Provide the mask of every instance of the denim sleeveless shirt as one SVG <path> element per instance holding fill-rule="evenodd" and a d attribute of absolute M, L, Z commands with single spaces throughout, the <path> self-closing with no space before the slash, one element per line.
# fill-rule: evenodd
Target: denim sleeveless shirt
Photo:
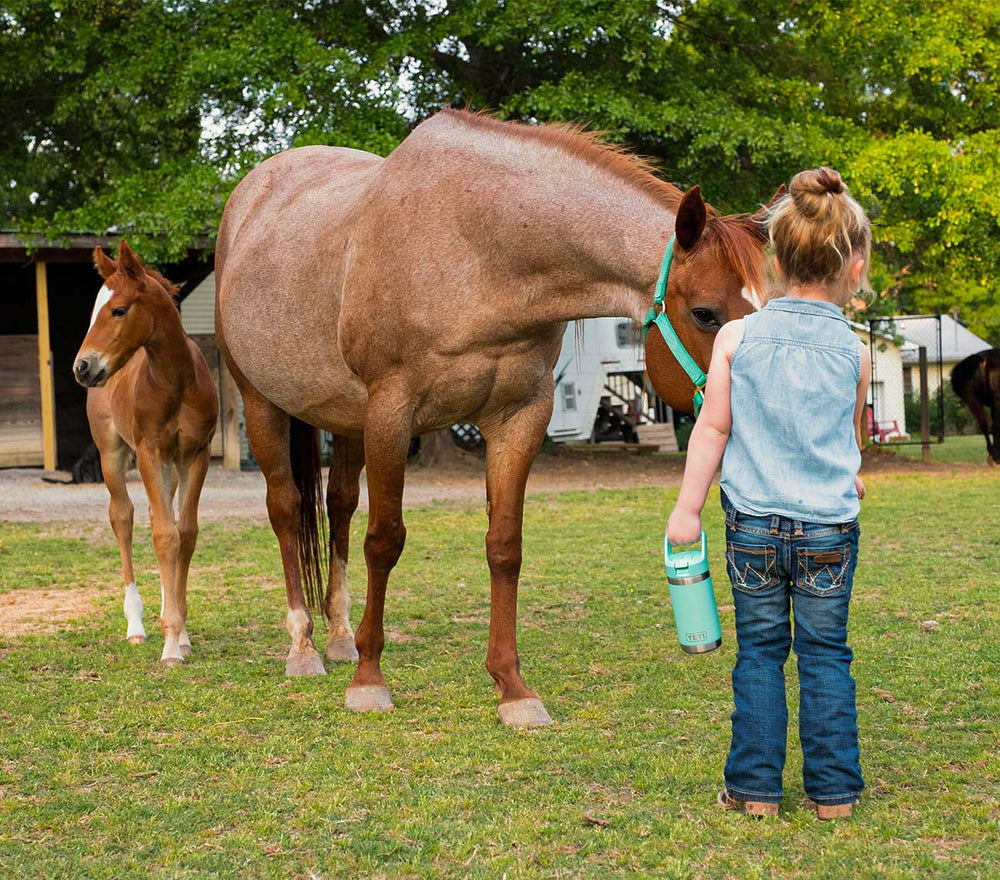
<path fill-rule="evenodd" d="M 744 334 L 731 359 L 731 391 L 732 431 L 723 456 L 721 487 L 737 511 L 756 516 L 775 514 L 806 522 L 843 523 L 856 519 L 860 506 L 854 481 L 862 462 L 855 438 L 854 417 L 860 373 L 860 341 L 837 306 L 829 302 L 787 298 L 772 299 L 761 311 L 744 317 Z"/>

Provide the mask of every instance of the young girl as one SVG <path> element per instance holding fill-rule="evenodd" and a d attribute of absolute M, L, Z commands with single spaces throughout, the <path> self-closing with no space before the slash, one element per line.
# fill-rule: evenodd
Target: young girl
<path fill-rule="evenodd" d="M 683 485 L 666 527 L 672 545 L 696 541 L 702 528 L 700 516 L 713 475 L 722 460 L 721 497 L 726 519 L 727 570 L 733 586 L 738 647 L 733 683 L 732 741 L 718 803 L 724 808 L 759 815 L 778 815 L 786 751 L 787 714 L 783 668 L 791 646 L 796 652 L 800 685 L 799 718 L 805 792 L 820 819 L 850 816 L 864 785 L 859 760 L 855 684 L 850 672 L 852 652 L 846 643 L 848 608 L 858 549 L 857 515 L 865 489 L 859 477 L 862 416 L 871 374 L 870 356 L 843 316 L 840 308 L 866 283 L 870 251 L 870 224 L 835 170 L 822 168 L 796 174 L 787 195 L 773 208 L 768 223 L 780 293 L 760 311 L 722 327 L 715 343 L 703 408 L 690 439 Z"/>

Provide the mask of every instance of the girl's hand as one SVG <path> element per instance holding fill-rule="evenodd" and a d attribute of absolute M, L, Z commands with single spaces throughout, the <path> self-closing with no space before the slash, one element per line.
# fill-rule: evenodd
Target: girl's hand
<path fill-rule="evenodd" d="M 666 531 L 672 546 L 678 546 L 699 541 L 702 531 L 700 514 L 675 507 L 670 516 L 667 523 Z"/>
<path fill-rule="evenodd" d="M 855 485 L 857 492 L 859 500 L 863 500 L 866 492 L 864 483 L 860 477 L 861 476 L 855 476 Z"/>

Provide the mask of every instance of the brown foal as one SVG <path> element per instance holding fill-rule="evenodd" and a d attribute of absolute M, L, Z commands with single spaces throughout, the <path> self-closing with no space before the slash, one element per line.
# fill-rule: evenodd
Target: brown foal
<path fill-rule="evenodd" d="M 197 507 L 210 458 L 210 446 L 218 414 L 218 398 L 209 369 L 199 349 L 184 333 L 176 300 L 178 288 L 157 272 L 146 267 L 122 239 L 117 263 L 98 248 L 94 252 L 95 265 L 104 282 L 96 301 L 89 329 L 73 366 L 77 381 L 87 388 L 87 410 L 92 436 L 100 451 L 104 479 L 111 497 L 108 516 L 120 547 L 124 575 L 127 639 L 135 644 L 147 641 L 142 621 L 142 602 L 136 585 L 132 563 L 133 505 L 127 493 L 125 473 L 133 451 L 148 498 L 153 540 L 161 578 L 161 626 L 165 640 L 160 661 L 168 665 L 178 664 L 192 651 L 186 627 L 188 572 L 198 533 Z M 179 487 L 179 517 L 175 524 L 172 498 Z"/>
<path fill-rule="evenodd" d="M 401 504 L 406 456 L 411 437 L 460 422 L 477 423 L 487 443 L 487 557 L 491 580 L 491 621 L 486 664 L 500 691 L 500 719 L 516 727 L 552 723 L 542 703 L 521 677 L 515 637 L 525 483 L 549 422 L 553 400 L 553 369 L 568 320 L 625 315 L 640 322 L 649 308 L 664 247 L 676 233 L 675 257 L 668 287 L 668 313 L 691 354 L 705 367 L 719 326 L 752 310 L 761 279 L 764 238 L 756 217 L 715 215 L 695 188 L 685 193 L 653 176 L 643 163 L 571 126 L 522 126 L 464 112 L 443 111 L 419 126 L 387 159 L 350 149 L 306 146 L 269 158 L 242 181 L 228 202 L 218 235 L 216 327 L 220 347 L 244 397 L 249 442 L 267 480 L 267 510 L 280 547 L 288 602 L 287 627 L 293 643 L 285 665 L 289 674 L 320 674 L 325 668 L 311 641 L 312 623 L 303 594 L 315 577 L 315 554 L 303 542 L 314 521 L 303 498 L 318 497 L 314 425 L 335 434 L 327 497 L 331 527 L 329 580 L 322 606 L 330 625 L 325 655 L 333 659 L 360 658 L 345 704 L 360 711 L 393 707 L 380 666 L 386 584 L 406 539 Z M 347 611 L 348 526 L 358 501 L 358 478 L 366 465 L 370 515 L 364 546 L 368 575 L 367 601 L 354 646 Z M 659 395 L 682 410 L 691 408 L 691 384 L 653 330 L 646 355 Z"/>

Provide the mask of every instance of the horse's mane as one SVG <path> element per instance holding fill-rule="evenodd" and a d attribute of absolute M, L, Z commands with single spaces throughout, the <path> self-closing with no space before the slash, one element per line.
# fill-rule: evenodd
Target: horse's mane
<path fill-rule="evenodd" d="M 439 115 L 445 115 L 461 123 L 493 131 L 507 136 L 544 143 L 558 148 L 564 153 L 600 169 L 606 170 L 632 184 L 670 209 L 676 209 L 684 193 L 679 188 L 655 176 L 655 160 L 634 154 L 622 145 L 604 141 L 604 132 L 588 129 L 577 123 L 549 123 L 530 125 L 502 120 L 487 113 L 445 108 Z"/>
<path fill-rule="evenodd" d="M 487 113 L 453 109 L 447 109 L 440 112 L 459 122 L 517 138 L 534 140 L 554 146 L 570 156 L 607 171 L 652 197 L 669 210 L 676 211 L 684 194 L 678 187 L 656 176 L 656 165 L 654 160 L 635 154 L 622 145 L 605 141 L 603 132 L 587 129 L 575 123 L 547 123 L 539 125 L 525 125 L 497 119 Z M 748 289 L 762 290 L 764 282 L 763 259 L 763 239 L 754 231 L 753 222 L 747 214 L 720 215 L 713 206 L 706 204 L 708 220 L 702 242 L 697 247 L 717 247 Z"/>

